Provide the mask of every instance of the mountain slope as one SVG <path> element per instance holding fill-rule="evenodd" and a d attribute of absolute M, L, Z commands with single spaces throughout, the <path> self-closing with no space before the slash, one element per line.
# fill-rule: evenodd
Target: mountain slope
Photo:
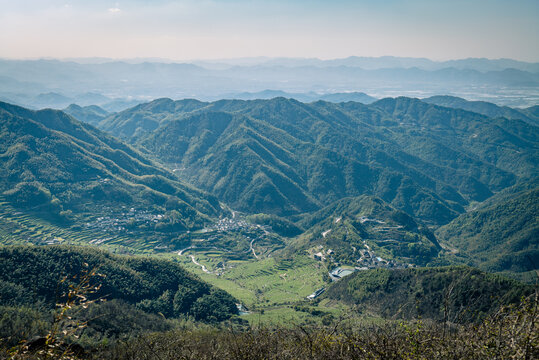
<path fill-rule="evenodd" d="M 525 190 L 510 196 L 501 195 L 499 201 L 491 200 L 485 206 L 461 215 L 450 223 L 437 230 L 436 234 L 440 241 L 460 251 L 471 260 L 474 265 L 489 271 L 502 271 L 523 272 L 537 269 L 539 265 L 539 187 L 531 190 Z"/>
<path fill-rule="evenodd" d="M 535 126 L 539 125 L 539 118 L 531 112 L 527 112 L 526 109 L 516 109 L 505 106 L 499 106 L 495 104 L 483 101 L 469 101 L 458 97 L 450 96 L 434 96 L 427 98 L 421 100 L 424 102 L 446 107 L 457 108 L 478 113 L 492 118 L 503 117 L 512 120 L 523 120 L 530 123 Z"/>
<path fill-rule="evenodd" d="M 331 285 L 324 296 L 358 305 L 358 310 L 379 315 L 388 318 L 428 318 L 440 321 L 449 321 L 453 323 L 462 323 L 479 320 L 487 314 L 496 311 L 500 306 L 518 302 L 522 296 L 528 295 L 533 292 L 533 287 L 495 275 L 487 274 L 476 269 L 465 267 L 442 267 L 434 268 L 390 270 L 382 269 L 366 271 L 359 271 Z"/>
<path fill-rule="evenodd" d="M 446 108 L 427 104 L 416 99 L 402 98 L 395 99 L 383 99 L 371 105 L 379 108 L 400 122 L 400 126 L 406 136 L 406 140 L 398 135 L 396 139 L 401 146 L 419 143 L 423 145 L 432 142 L 437 143 L 447 148 L 461 152 L 488 164 L 493 165 L 499 169 L 523 177 L 535 176 L 535 169 L 538 157 L 539 128 L 519 120 L 493 119 L 477 114 L 457 109 Z M 452 160 L 444 152 L 440 152 L 436 163 L 447 166 L 456 166 L 447 162 Z M 489 176 L 492 181 L 500 181 L 499 176 Z M 509 182 L 497 185 L 506 188 Z M 426 158 L 432 162 L 436 161 L 436 157 Z"/>
<path fill-rule="evenodd" d="M 339 264 L 369 268 L 376 267 L 403 267 L 409 264 L 424 265 L 436 258 L 441 249 L 435 237 L 425 225 L 418 223 L 411 217 L 402 211 L 396 209 L 378 198 L 363 195 L 358 197 L 341 199 L 313 213 L 304 216 L 296 223 L 300 227 L 306 229 L 305 233 L 290 242 L 288 251 L 292 254 L 298 251 L 308 251 L 314 254 L 320 252 L 327 253 L 326 257 Z"/>
<path fill-rule="evenodd" d="M 270 100 L 224 100 L 208 103 L 191 100 L 175 101 L 162 99 L 130 109 L 104 120 L 100 125 L 116 134 L 131 135 L 130 140 L 179 170 L 177 174 L 240 210 L 256 213 L 262 212 L 287 215 L 316 210 L 341 198 L 366 194 L 376 196 L 409 214 L 437 224 L 447 223 L 459 214 L 472 201 L 483 201 L 497 192 L 514 184 L 518 178 L 534 177 L 538 156 L 539 128 L 520 120 L 494 119 L 473 112 L 442 107 L 407 98 L 384 99 L 369 105 L 351 102 L 337 104 L 320 101 L 306 105 L 293 99 L 275 98 Z"/>
<path fill-rule="evenodd" d="M 86 214 L 94 216 L 100 213 L 121 212 L 121 206 L 161 213 L 176 211 L 175 220 L 177 229 L 199 227 L 207 218 L 221 213 L 220 206 L 215 198 L 183 184 L 167 171 L 159 167 L 132 148 L 88 125 L 78 122 L 63 112 L 52 110 L 32 111 L 0 102 L 0 191 L 14 205 L 32 211 L 50 213 L 62 220 L 68 220 L 73 215 Z M 169 215 L 163 222 L 172 222 Z"/>
<path fill-rule="evenodd" d="M 95 126 L 102 120 L 108 116 L 110 113 L 96 105 L 86 106 L 82 107 L 76 104 L 72 104 L 63 110 L 63 111 L 81 122 L 85 122 Z"/>
<path fill-rule="evenodd" d="M 174 102 L 170 99 L 163 98 L 147 103 L 140 104 L 134 107 L 108 117 L 99 123 L 99 128 L 121 138 L 133 138 L 156 129 L 161 123 L 180 114 L 198 109 L 208 105 L 197 100 L 186 100 Z"/>
<path fill-rule="evenodd" d="M 262 109 L 277 116 L 291 116 L 281 121 L 273 117 L 269 119 L 258 114 L 239 115 L 233 111 L 236 104 L 232 103 L 212 103 L 208 110 L 178 120 L 166 122 L 159 128 L 139 141 L 140 145 L 167 162 L 182 164 L 185 169 L 180 175 L 200 187 L 214 194 L 237 209 L 252 212 L 263 212 L 284 215 L 310 211 L 343 197 L 369 193 L 384 197 L 390 202 L 397 199 L 411 204 L 407 210 L 411 212 L 420 211 L 418 201 L 428 202 L 437 212 L 438 220 L 447 221 L 457 213 L 451 204 L 444 203 L 431 189 L 423 187 L 411 178 L 414 172 L 411 168 L 408 175 L 400 173 L 395 169 L 361 163 L 355 156 L 347 156 L 316 143 L 309 129 L 317 119 L 306 118 L 303 125 L 298 118 L 301 114 L 295 114 L 285 108 L 285 114 L 269 108 Z M 283 102 L 287 105 L 289 100 L 275 99 L 269 104 Z M 227 113 L 213 110 L 228 109 Z M 388 183 L 397 190 L 388 189 Z M 447 189 L 456 195 L 456 191 Z M 295 116 L 296 121 L 290 121 Z"/>
<path fill-rule="evenodd" d="M 79 295 L 87 296 L 90 300 L 103 297 L 108 300 L 122 300 L 147 312 L 156 314 L 161 313 L 167 317 L 178 317 L 189 314 L 200 320 L 224 320 L 237 313 L 235 299 L 225 292 L 205 283 L 173 262 L 150 258 L 117 256 L 106 252 L 86 247 L 75 247 L 53 246 L 45 247 L 23 246 L 0 247 L 0 306 L 32 306 L 40 302 L 49 308 L 53 308 L 57 302 L 63 300 L 62 295 L 67 293 L 70 285 L 77 285 L 82 278 L 93 271 L 99 274 L 89 278 L 90 286 L 101 286 L 96 293 Z"/>

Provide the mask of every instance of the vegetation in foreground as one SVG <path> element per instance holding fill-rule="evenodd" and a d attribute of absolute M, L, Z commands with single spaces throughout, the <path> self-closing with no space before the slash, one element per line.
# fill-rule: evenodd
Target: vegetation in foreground
<path fill-rule="evenodd" d="M 504 305 L 519 303 L 520 299 L 533 293 L 533 286 L 524 284 L 497 275 L 489 274 L 473 268 L 462 266 L 451 266 L 449 267 L 402 269 L 393 270 L 379 269 L 368 271 L 360 271 L 346 277 L 329 287 L 323 296 L 348 303 L 355 304 L 358 311 L 370 312 L 386 318 L 402 319 L 425 318 L 441 321 L 446 320 L 456 323 L 468 323 L 483 320 L 487 314 L 491 314 Z"/>
<path fill-rule="evenodd" d="M 366 326 L 360 323 L 343 322 L 320 328 L 298 326 L 294 329 L 276 328 L 251 328 L 246 331 L 214 328 L 179 330 L 144 335 L 126 342 L 120 342 L 86 351 L 81 350 L 78 355 L 69 349 L 48 352 L 57 358 L 72 359 L 82 358 L 93 359 L 278 359 L 534 359 L 539 357 L 539 329 L 537 299 L 537 293 L 523 301 L 520 305 L 503 308 L 478 325 L 461 326 L 445 322 L 437 323 L 422 321 L 392 323 Z M 42 359 L 49 358 L 44 348 L 31 353 L 25 345 L 1 354 L 16 359 Z"/>
<path fill-rule="evenodd" d="M 154 258 L 119 256 L 91 248 L 58 246 L 37 247 L 33 246 L 6 246 L 0 248 L 0 338 L 5 346 L 14 346 L 21 340 L 44 335 L 47 328 L 54 324 L 58 313 L 57 304 L 70 303 L 73 291 L 78 302 L 69 305 L 66 314 L 70 321 L 86 325 L 81 341 L 89 343 L 114 340 L 149 331 L 161 331 L 173 329 L 177 321 L 190 319 L 209 323 L 225 320 L 238 313 L 236 305 L 237 300 L 224 291 L 207 284 L 175 263 Z M 77 305 L 84 305 L 81 309 L 73 310 Z M 86 281 L 83 288 L 80 284 L 82 280 Z"/>
<path fill-rule="evenodd" d="M 385 296 L 401 299 L 393 304 L 381 304 L 385 308 L 395 310 L 396 316 L 375 322 L 355 312 L 326 313 L 315 301 L 308 305 L 299 300 L 292 309 L 299 313 L 309 313 L 322 321 L 293 322 L 289 324 L 254 326 L 240 317 L 230 316 L 237 311 L 231 296 L 202 282 L 172 262 L 149 258 L 117 256 L 93 249 L 60 246 L 40 247 L 13 246 L 0 249 L 2 316 L 0 320 L 2 357 L 17 359 L 242 359 L 373 359 L 423 359 L 442 358 L 475 359 L 535 358 L 539 353 L 537 294 L 532 287 L 464 267 L 452 267 L 432 269 L 378 270 L 360 272 L 330 286 L 327 292 L 329 300 L 351 291 L 352 301 L 368 304 L 368 299 L 378 301 Z M 440 308 L 442 313 L 420 312 L 421 302 L 417 302 L 418 313 L 405 313 L 404 309 L 412 306 L 415 298 L 403 297 L 403 288 L 410 288 L 427 299 L 436 300 L 427 304 L 428 311 Z M 483 316 L 453 317 L 457 306 L 466 307 L 463 312 L 476 315 L 481 310 Z M 52 282 L 60 273 L 67 274 L 55 287 Z M 492 302 L 492 292 L 500 293 L 499 301 Z M 92 270 L 95 264 L 106 277 L 102 277 Z M 108 301 L 101 303 L 99 294 L 107 294 Z M 471 289 L 463 287 L 463 283 L 472 284 Z M 216 310 L 227 308 L 221 315 Z M 188 310 L 179 307 L 190 304 Z M 58 308 L 53 312 L 54 300 Z"/>

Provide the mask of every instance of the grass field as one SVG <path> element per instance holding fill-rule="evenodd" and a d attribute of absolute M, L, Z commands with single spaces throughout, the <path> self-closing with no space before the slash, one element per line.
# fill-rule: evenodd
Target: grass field
<path fill-rule="evenodd" d="M 333 302 L 322 301 L 321 303 L 309 301 L 305 298 L 317 289 L 329 285 L 323 282 L 323 274 L 327 271 L 321 263 L 300 254 L 292 259 L 282 259 L 270 257 L 258 260 L 240 261 L 228 261 L 226 269 L 218 275 L 214 273 L 217 263 L 221 260 L 213 256 L 213 252 L 206 253 L 202 252 L 187 251 L 181 256 L 176 256 L 177 260 L 187 269 L 193 272 L 206 281 L 228 292 L 239 300 L 250 310 L 250 314 L 241 316 L 253 325 L 262 324 L 282 325 L 293 326 L 310 322 L 320 322 L 324 315 L 331 314 L 335 319 L 347 312 L 348 308 L 342 304 Z M 205 266 L 210 273 L 204 272 L 200 266 L 193 263 L 189 255 L 193 255 L 198 263 Z M 314 312 L 319 316 L 313 316 L 308 311 Z M 303 310 L 297 311 L 298 306 Z"/>
<path fill-rule="evenodd" d="M 227 268 L 220 276 L 203 272 L 200 266 L 195 265 L 185 253 L 183 257 L 179 257 L 181 263 L 187 268 L 196 273 L 205 280 L 228 291 L 241 300 L 249 307 L 255 304 L 271 305 L 291 303 L 303 300 L 315 290 L 323 286 L 322 274 L 326 271 L 320 264 L 304 256 L 298 256 L 293 260 L 277 260 L 273 257 L 258 260 L 228 263 L 231 268 Z M 206 266 L 210 271 L 214 269 L 219 259 L 214 257 L 209 257 L 205 254 L 196 253 L 195 257 L 198 262 Z"/>

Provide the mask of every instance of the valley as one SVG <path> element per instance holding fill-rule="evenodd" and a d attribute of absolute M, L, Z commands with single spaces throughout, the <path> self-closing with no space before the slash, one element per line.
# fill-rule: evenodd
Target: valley
<path fill-rule="evenodd" d="M 0 17 L 0 360 L 457 360 L 539 360 L 539 4 L 538 0 L 496 1 L 393 0 L 389 1 L 221 0 L 93 1 L 22 0 L 2 2 Z"/>
<path fill-rule="evenodd" d="M 128 301 L 127 305 L 112 305 L 138 313 L 142 320 L 160 313 L 168 321 L 162 325 L 174 330 L 176 321 L 229 322 L 230 326 L 293 329 L 304 326 L 320 327 L 361 322 L 369 324 L 392 324 L 395 320 L 426 316 L 440 322 L 440 298 L 449 296 L 453 321 L 471 322 L 483 318 L 502 304 L 512 304 L 531 293 L 539 255 L 537 201 L 538 128 L 524 120 L 497 118 L 455 108 L 448 108 L 408 98 L 384 99 L 368 105 L 357 103 L 300 102 L 279 97 L 271 100 L 225 100 L 209 103 L 187 100 L 160 99 L 94 120 L 73 111 L 102 130 L 57 110 L 32 111 L 1 102 L 0 163 L 5 172 L 0 178 L 0 240 L 3 247 L 17 251 L 80 251 L 82 257 L 120 256 L 119 263 L 145 259 L 150 262 L 135 271 L 160 266 L 176 266 L 207 285 L 167 285 L 140 297 L 116 293 L 111 301 Z M 14 288 L 23 299 L 31 290 L 2 282 L 6 294 Z M 476 292 L 461 286 L 462 279 L 469 277 Z M 500 302 L 485 301 L 495 288 Z M 72 271 L 74 265 L 67 264 L 55 271 Z M 103 304 L 91 311 L 109 311 Z"/>

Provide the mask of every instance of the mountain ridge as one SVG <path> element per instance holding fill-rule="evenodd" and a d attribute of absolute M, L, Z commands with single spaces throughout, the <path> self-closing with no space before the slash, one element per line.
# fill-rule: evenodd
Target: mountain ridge
<path fill-rule="evenodd" d="M 308 198 L 316 199 L 317 193 L 327 195 L 314 201 L 335 201 L 338 197 L 358 195 L 366 190 L 357 179 L 363 179 L 370 187 L 371 194 L 380 196 L 391 203 L 397 195 L 397 184 L 391 185 L 393 193 L 383 193 L 372 187 L 376 178 L 387 178 L 386 183 L 399 182 L 406 188 L 411 186 L 426 192 L 419 197 L 433 198 L 432 205 L 441 202 L 448 210 L 448 219 L 463 211 L 469 201 L 483 201 L 494 193 L 513 184 L 517 177 L 532 176 L 538 135 L 537 128 L 520 120 L 492 119 L 477 113 L 428 104 L 417 99 L 403 98 L 379 100 L 369 105 L 351 102 L 338 104 L 319 101 L 308 104 L 280 97 L 269 100 L 222 100 L 210 103 L 193 100 L 179 100 L 161 99 L 118 114 L 105 121 L 108 129 L 117 135 L 124 131 L 113 128 L 129 128 L 130 140 L 167 162 L 182 165 L 181 176 L 211 192 L 224 185 L 227 190 L 247 187 L 246 183 L 236 188 L 226 174 L 233 170 L 236 157 L 245 155 L 245 161 L 257 163 L 265 175 L 257 178 L 255 188 L 266 187 L 269 192 L 282 199 L 282 195 L 273 182 L 287 183 Z M 340 195 L 326 196 L 337 188 L 324 188 L 323 182 L 335 177 L 327 172 L 336 170 L 359 171 L 363 176 L 338 175 L 337 183 L 344 181 Z M 211 124 L 224 116 L 234 117 L 238 133 L 234 135 L 235 129 L 228 127 L 217 134 Z M 222 199 L 238 209 L 260 212 L 256 207 L 245 207 L 245 200 L 221 193 Z M 317 167 L 326 173 L 321 177 L 313 177 Z M 310 158 L 328 159 L 328 163 L 307 160 Z M 401 199 L 396 205 L 403 208 L 408 200 Z M 416 214 L 420 210 L 408 207 L 406 212 Z M 201 132 L 193 133 L 186 129 L 198 127 Z M 217 175 L 222 163 L 230 164 Z M 254 172 L 242 180 L 253 179 Z M 234 152 L 234 157 L 226 156 L 227 152 Z M 151 119 L 151 127 L 147 126 L 146 119 Z M 312 207 L 305 208 L 300 210 L 312 211 Z M 177 150 L 168 152 L 167 146 Z"/>
<path fill-rule="evenodd" d="M 71 214 L 71 210 L 97 212 L 104 212 L 108 202 L 116 201 L 131 207 L 157 206 L 164 212 L 166 203 L 170 211 L 176 208 L 186 216 L 177 225 L 185 227 L 201 226 L 204 219 L 218 215 L 222 211 L 217 200 L 209 195 L 182 183 L 169 172 L 143 156 L 140 152 L 88 124 L 81 123 L 61 111 L 51 110 L 33 111 L 0 102 L 1 131 L 0 142 L 0 152 L 2 159 L 3 174 L 0 178 L 0 189 L 10 201 L 20 206 L 24 204 L 42 205 L 50 208 L 53 214 Z M 95 201 L 94 205 L 87 203 L 88 199 Z"/>

